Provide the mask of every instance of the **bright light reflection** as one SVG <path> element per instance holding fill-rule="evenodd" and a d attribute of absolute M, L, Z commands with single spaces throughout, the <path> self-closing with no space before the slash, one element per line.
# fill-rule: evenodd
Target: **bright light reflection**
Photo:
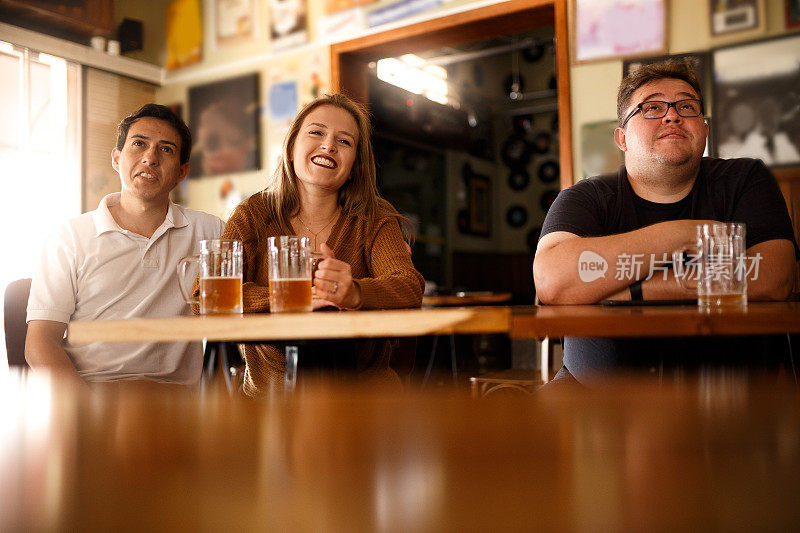
<path fill-rule="evenodd" d="M 426 65 L 424 59 L 412 54 L 406 54 L 398 58 L 388 58 L 380 59 L 377 63 L 377 75 L 379 79 L 413 93 L 422 95 L 431 100 L 444 105 L 450 104 L 452 99 L 448 96 L 447 70 L 439 65 Z"/>
<path fill-rule="evenodd" d="M 398 529 L 419 530 L 431 525 L 439 509 L 445 490 L 445 475 L 440 463 L 433 458 L 417 457 L 412 456 L 403 464 L 378 464 L 375 482 L 375 506 L 377 530 L 382 531 Z"/>

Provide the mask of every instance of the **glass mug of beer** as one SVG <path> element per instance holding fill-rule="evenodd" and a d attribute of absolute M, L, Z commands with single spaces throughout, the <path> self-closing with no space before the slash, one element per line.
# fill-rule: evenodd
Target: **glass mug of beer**
<path fill-rule="evenodd" d="M 241 241 L 213 239 L 200 241 L 200 255 L 182 258 L 178 263 L 177 268 L 179 288 L 186 302 L 190 304 L 198 304 L 202 315 L 225 314 L 239 314 L 243 313 L 242 295 L 243 247 Z M 200 267 L 199 282 L 200 290 L 199 299 L 190 298 L 185 289 L 184 283 L 187 265 L 193 262 L 198 263 Z"/>
<path fill-rule="evenodd" d="M 312 310 L 312 252 L 309 238 L 293 236 L 268 237 L 270 304 L 270 312 L 303 312 Z"/>
<path fill-rule="evenodd" d="M 692 291 L 696 289 L 699 311 L 745 310 L 747 305 L 747 282 L 745 224 L 737 223 L 716 223 L 697 225 L 696 243 L 688 244 L 673 253 L 673 261 L 676 278 L 685 289 Z M 690 285 L 690 281 L 696 281 L 696 287 Z"/>

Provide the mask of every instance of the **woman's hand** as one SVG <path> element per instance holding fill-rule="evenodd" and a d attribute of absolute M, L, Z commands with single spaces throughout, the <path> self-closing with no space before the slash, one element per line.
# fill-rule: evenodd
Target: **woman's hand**
<path fill-rule="evenodd" d="M 322 243 L 320 249 L 324 257 L 319 263 L 313 282 L 316 299 L 325 301 L 338 307 L 349 308 L 357 308 L 361 303 L 361 292 L 359 286 L 353 281 L 350 264 L 336 259 L 327 244 Z"/>

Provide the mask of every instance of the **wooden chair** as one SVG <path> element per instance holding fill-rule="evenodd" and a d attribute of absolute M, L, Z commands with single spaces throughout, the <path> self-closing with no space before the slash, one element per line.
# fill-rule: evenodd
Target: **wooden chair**
<path fill-rule="evenodd" d="M 15 366 L 24 368 L 28 368 L 25 358 L 25 342 L 27 331 L 26 312 L 31 283 L 30 277 L 11 282 L 6 288 L 4 298 L 4 325 L 7 355 L 9 367 Z"/>

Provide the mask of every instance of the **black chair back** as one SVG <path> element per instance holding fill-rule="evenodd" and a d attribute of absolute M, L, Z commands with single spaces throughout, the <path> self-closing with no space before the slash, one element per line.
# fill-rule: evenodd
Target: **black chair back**
<path fill-rule="evenodd" d="M 15 366 L 28 367 L 25 358 L 25 342 L 27 331 L 26 312 L 31 285 L 31 278 L 26 278 L 12 281 L 6 288 L 4 300 L 4 323 L 6 346 L 9 367 Z"/>

